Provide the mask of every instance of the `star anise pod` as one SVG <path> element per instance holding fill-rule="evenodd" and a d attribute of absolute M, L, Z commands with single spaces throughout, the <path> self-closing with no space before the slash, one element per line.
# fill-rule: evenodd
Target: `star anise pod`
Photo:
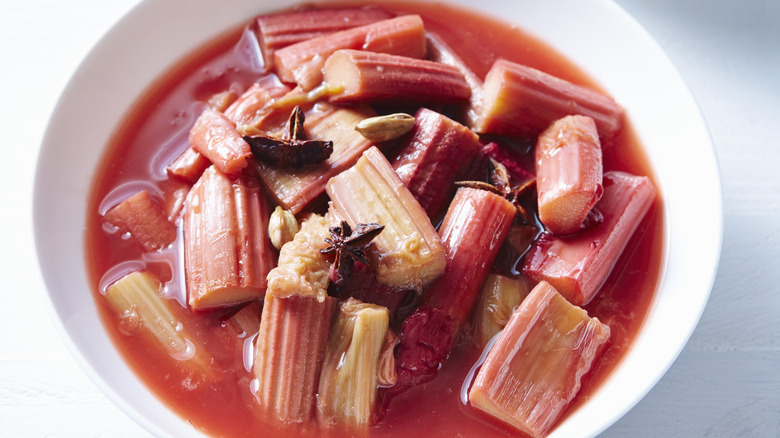
<path fill-rule="evenodd" d="M 358 224 L 353 231 L 347 222 L 342 220 L 340 226 L 329 228 L 331 238 L 324 239 L 330 246 L 319 251 L 324 254 L 337 254 L 333 266 L 336 276 L 334 282 L 338 283 L 345 277 L 349 276 L 354 266 L 355 261 L 359 261 L 367 265 L 371 264 L 365 252 L 365 250 L 371 242 L 385 227 L 376 223 Z"/>
<path fill-rule="evenodd" d="M 304 129 L 305 114 L 298 105 L 293 110 L 280 138 L 268 136 L 244 136 L 243 138 L 250 146 L 252 153 L 257 160 L 276 166 L 292 169 L 298 169 L 304 166 L 319 163 L 329 158 L 333 151 L 333 141 L 307 140 Z"/>
<path fill-rule="evenodd" d="M 524 182 L 514 189 L 511 187 L 509 175 L 504 165 L 491 158 L 490 161 L 490 183 L 479 181 L 466 181 L 456 182 L 455 185 L 459 187 L 465 187 L 486 190 L 503 197 L 513 204 L 517 211 L 517 217 L 524 223 L 529 224 L 533 223 L 529 213 L 521 204 L 520 199 L 530 191 L 535 185 L 535 177 Z"/>

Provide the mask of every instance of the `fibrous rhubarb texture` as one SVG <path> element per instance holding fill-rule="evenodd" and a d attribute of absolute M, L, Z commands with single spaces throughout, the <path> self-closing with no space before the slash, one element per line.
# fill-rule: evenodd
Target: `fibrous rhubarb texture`
<path fill-rule="evenodd" d="M 327 58 L 336 51 L 342 49 L 352 49 L 399 55 L 423 59 L 426 55 L 425 31 L 422 19 L 417 15 L 408 15 L 384 20 L 300 42 L 278 50 L 274 54 L 274 66 L 281 81 L 298 83 L 306 92 L 322 82 L 322 68 Z"/>
<path fill-rule="evenodd" d="M 211 358 L 202 348 L 198 347 L 189 339 L 181 328 L 181 323 L 176 319 L 168 306 L 168 300 L 162 296 L 163 286 L 159 280 L 148 272 L 131 272 L 107 287 L 105 293 L 105 298 L 119 318 L 123 332 L 131 334 L 138 332 L 151 337 L 169 354 L 177 360 L 186 361 L 187 365 L 205 374 L 211 374 L 210 366 Z"/>
<path fill-rule="evenodd" d="M 565 116 L 578 114 L 588 116 L 594 119 L 600 136 L 604 138 L 612 138 L 621 129 L 622 108 L 612 99 L 591 89 L 568 82 L 559 78 L 526 66 L 500 59 L 493 64 L 485 79 L 483 100 L 476 112 L 478 116 L 473 128 L 478 132 L 527 136 L 536 136 L 548 127 L 552 122 Z"/>
<path fill-rule="evenodd" d="M 179 178 L 189 183 L 193 183 L 199 179 L 202 174 L 212 163 L 204 156 L 193 148 L 189 147 L 166 168 L 167 173 L 171 176 Z"/>
<path fill-rule="evenodd" d="M 559 292 L 575 305 L 585 305 L 592 299 L 608 276 L 636 229 L 652 204 L 656 196 L 656 190 L 649 178 L 631 175 L 624 172 L 612 171 L 605 173 L 603 177 L 604 194 L 594 208 L 597 218 L 592 225 L 577 234 L 566 236 L 555 236 L 548 233 L 543 233 L 530 251 L 523 267 L 523 274 L 536 281 L 546 281 L 553 285 Z"/>
<path fill-rule="evenodd" d="M 375 146 L 366 151 L 353 167 L 332 178 L 327 185 L 327 191 L 337 215 L 352 224 L 365 223 L 377 223 L 386 227 L 375 239 L 369 255 L 379 281 L 392 287 L 420 290 L 444 272 L 446 255 L 440 239 L 424 210 L 396 174 L 388 161 Z"/>
<path fill-rule="evenodd" d="M 364 25 L 391 18 L 392 14 L 382 9 L 375 7 L 369 7 L 353 8 L 312 9 L 258 16 L 256 20 L 258 40 L 263 56 L 266 69 L 273 68 L 274 52 L 279 49 L 296 43 L 351 28 Z"/>
<path fill-rule="evenodd" d="M 590 318 L 584 310 L 572 305 L 547 283 L 543 282 L 537 285 L 513 314 L 507 325 L 488 354 L 469 392 L 469 402 L 471 406 L 533 437 L 543 437 L 549 432 L 560 415 L 579 390 L 582 378 L 590 369 L 601 348 L 609 339 L 610 329 L 595 318 Z"/>
<path fill-rule="evenodd" d="M 333 141 L 333 151 L 328 159 L 319 164 L 295 170 L 277 168 L 262 162 L 258 162 L 258 172 L 263 182 L 277 203 L 293 214 L 297 214 L 325 191 L 325 186 L 329 179 L 353 165 L 364 151 L 371 147 L 372 143 L 354 130 L 355 124 L 376 114 L 370 108 L 361 106 L 340 108 L 327 104 L 320 104 L 306 115 L 305 130 L 309 140 Z"/>
<path fill-rule="evenodd" d="M 251 153 L 250 147 L 238 133 L 233 122 L 219 112 L 212 109 L 206 109 L 197 120 L 190 132 L 189 142 L 192 147 L 207 158 L 223 173 L 231 175 L 237 175 L 246 167 Z"/>
<path fill-rule="evenodd" d="M 371 303 L 383 306 L 387 308 L 389 312 L 391 320 L 395 318 L 403 302 L 416 291 L 390 287 L 378 281 L 372 267 L 361 262 L 356 261 L 350 275 L 342 277 L 339 285 L 331 281 L 329 288 L 330 295 L 342 298 L 347 298 L 351 297 L 367 303 Z M 331 274 L 335 274 L 332 269 Z"/>
<path fill-rule="evenodd" d="M 151 196 L 147 191 L 143 190 L 129 197 L 107 211 L 103 217 L 106 221 L 131 235 L 141 246 L 146 251 L 154 251 L 166 247 L 176 239 L 176 227 L 169 220 L 162 208 Z"/>
<path fill-rule="evenodd" d="M 323 67 L 323 82 L 328 88 L 343 91 L 330 95 L 331 102 L 349 103 L 362 102 L 366 103 L 395 101 L 437 103 L 450 103 L 467 100 L 471 96 L 471 91 L 463 75 L 456 67 L 431 61 L 402 56 L 358 50 L 338 50 L 329 57 Z"/>
<path fill-rule="evenodd" d="M 415 114 L 415 125 L 407 141 L 403 144 L 398 156 L 392 163 L 397 174 L 432 219 L 437 217 L 442 211 L 453 190 L 453 184 L 463 169 L 480 149 L 479 139 L 470 129 L 439 113 L 423 108 Z"/>
<path fill-rule="evenodd" d="M 247 177 L 230 178 L 213 166 L 207 169 L 190 191 L 185 202 L 183 226 L 187 288 L 189 305 L 194 309 L 226 306 L 263 297 L 266 287 L 266 276 L 276 262 L 267 232 L 270 213 L 268 205 L 259 185 L 254 179 Z"/>
<path fill-rule="evenodd" d="M 234 313 L 227 319 L 227 323 L 240 335 L 244 337 L 258 332 L 262 311 L 262 306 L 260 301 L 251 301 Z"/>
<path fill-rule="evenodd" d="M 601 146 L 595 123 L 589 116 L 567 116 L 556 121 L 538 137 L 535 152 L 539 219 L 549 231 L 555 234 L 567 234 L 576 232 L 580 229 L 587 215 L 603 194 L 602 177 L 603 172 Z"/>
<path fill-rule="evenodd" d="M 458 69 L 463 76 L 470 89 L 469 108 L 466 113 L 465 117 L 469 125 L 473 125 L 476 115 L 474 111 L 482 101 L 483 89 L 483 81 L 476 74 L 465 62 L 438 34 L 428 31 L 427 34 L 427 41 L 428 59 L 435 62 L 452 66 Z"/>
<path fill-rule="evenodd" d="M 262 78 L 251 86 L 234 102 L 225 110 L 225 116 L 235 124 L 237 132 L 242 136 L 259 135 L 276 128 L 279 122 L 284 120 L 290 114 L 276 113 L 273 103 L 290 92 L 290 87 L 281 83 L 273 76 L 269 75 Z"/>
<path fill-rule="evenodd" d="M 313 295 L 300 295 L 291 290 L 269 289 L 265 299 L 257 342 L 257 349 L 253 370 L 259 386 L 256 394 L 260 410 L 265 416 L 281 423 L 307 424 L 314 419 L 319 376 L 327 342 L 332 318 L 338 303 L 337 299 L 325 296 L 324 301 Z"/>
<path fill-rule="evenodd" d="M 355 429 L 367 429 L 371 421 L 374 410 L 379 382 L 380 365 L 387 332 L 389 328 L 389 316 L 386 307 L 366 303 L 350 298 L 340 304 L 339 311 L 331 331 L 320 377 L 317 399 L 317 416 L 319 424 L 326 427 L 339 426 Z"/>
<path fill-rule="evenodd" d="M 485 281 L 474 315 L 475 337 L 482 347 L 486 346 L 490 340 L 504 328 L 513 312 L 514 308 L 527 296 L 530 290 L 524 278 L 515 279 L 501 275 L 490 273 Z"/>
<path fill-rule="evenodd" d="M 400 389 L 424 382 L 433 378 L 448 355 L 457 333 L 469 317 L 488 273 L 508 232 L 516 213 L 515 207 L 503 197 L 485 190 L 462 188 L 456 193 L 439 231 L 447 256 L 447 261 L 445 273 L 425 290 L 420 307 L 402 324 L 400 342 L 396 352 Z"/>
<path fill-rule="evenodd" d="M 278 295 L 294 294 L 317 297 L 321 301 L 327 297 L 327 291 L 329 284 L 330 263 L 320 251 L 329 245 L 324 239 L 330 237 L 328 219 L 315 214 L 311 214 L 302 221 L 299 231 L 291 241 L 283 245 L 279 254 L 278 264 L 268 275 L 268 291 L 274 291 Z"/>

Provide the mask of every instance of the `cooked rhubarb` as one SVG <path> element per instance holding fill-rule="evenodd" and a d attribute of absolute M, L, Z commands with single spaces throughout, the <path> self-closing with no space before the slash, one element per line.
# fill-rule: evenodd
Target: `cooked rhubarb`
<path fill-rule="evenodd" d="M 332 90 L 341 89 L 340 93 L 332 94 L 329 99 L 333 102 L 353 103 L 358 102 L 366 103 L 394 101 L 436 103 L 450 103 L 467 100 L 472 93 L 462 73 L 456 67 L 431 61 L 402 56 L 358 50 L 337 50 L 327 59 L 322 70 L 324 84 Z"/>
<path fill-rule="evenodd" d="M 327 58 L 336 51 L 342 49 L 354 49 L 399 55 L 423 59 L 426 54 L 425 30 L 422 19 L 417 15 L 408 15 L 384 20 L 300 42 L 278 50 L 274 54 L 275 59 L 274 64 L 277 73 L 282 82 L 297 83 L 307 92 L 322 82 L 322 68 Z"/>
<path fill-rule="evenodd" d="M 265 69 L 273 68 L 274 52 L 279 49 L 303 41 L 374 22 L 391 18 L 393 15 L 386 11 L 375 7 L 355 8 L 313 9 L 264 15 L 256 17 L 258 39 L 265 63 Z"/>
<path fill-rule="evenodd" d="M 536 165 L 536 185 L 538 196 L 538 211 L 540 220 L 551 233 L 558 234 L 570 234 L 579 230 L 591 209 L 601 197 L 603 191 L 602 182 L 603 172 L 601 146 L 595 123 L 589 116 L 567 116 L 556 121 L 539 136 L 535 149 Z"/>
<path fill-rule="evenodd" d="M 277 203 L 293 214 L 297 214 L 325 191 L 325 186 L 329 179 L 353 165 L 364 151 L 371 147 L 372 143 L 357 132 L 354 127 L 359 121 L 376 115 L 370 108 L 361 106 L 346 108 L 340 108 L 327 104 L 320 104 L 306 115 L 305 126 L 307 136 L 311 139 L 329 141 L 333 141 L 333 151 L 327 160 L 320 164 L 295 170 L 278 168 L 262 162 L 257 164 L 260 177 Z"/>
<path fill-rule="evenodd" d="M 483 90 L 483 81 L 449 45 L 437 34 L 429 31 L 427 34 L 427 42 L 428 58 L 432 61 L 452 66 L 458 69 L 462 74 L 470 89 L 469 107 L 466 112 L 465 117 L 470 126 L 476 118 L 475 110 L 482 100 Z"/>
<path fill-rule="evenodd" d="M 317 416 L 319 424 L 326 427 L 340 426 L 352 429 L 367 429 L 371 421 L 376 402 L 381 360 L 387 332 L 389 328 L 389 316 L 386 307 L 366 303 L 350 298 L 340 304 L 338 313 L 330 334 L 320 377 L 317 399 Z"/>
<path fill-rule="evenodd" d="M 329 237 L 329 225 L 327 219 L 318 215 L 312 214 L 302 221 L 299 232 L 295 234 L 293 240 L 282 246 L 279 256 L 278 265 L 272 269 L 267 278 L 269 291 L 275 290 L 277 295 L 294 293 L 300 295 L 315 296 L 321 301 L 325 299 L 329 282 L 330 264 L 321 252 L 328 245 L 325 239 Z"/>
<path fill-rule="evenodd" d="M 131 272 L 107 287 L 104 296 L 118 317 L 123 328 L 123 333 L 131 335 L 138 333 L 154 338 L 156 343 L 170 355 L 179 361 L 186 361 L 187 365 L 206 375 L 212 375 L 212 360 L 207 352 L 193 343 L 181 328 L 181 322 L 176 319 L 168 306 L 169 300 L 162 296 L 163 286 L 158 279 L 148 272 Z"/>
<path fill-rule="evenodd" d="M 530 289 L 526 281 L 522 278 L 516 279 L 497 274 L 490 273 L 485 281 L 474 315 L 475 336 L 480 345 L 484 347 L 497 334 L 505 327 L 514 309 L 528 294 Z"/>
<path fill-rule="evenodd" d="M 249 146 L 241 137 L 237 131 L 233 122 L 219 112 L 212 109 L 206 109 L 197 120 L 189 134 L 189 142 L 192 147 L 207 158 L 223 173 L 231 175 L 239 174 L 246 166 L 251 153 Z"/>
<path fill-rule="evenodd" d="M 517 180 L 521 182 L 534 178 L 534 174 L 528 170 L 504 148 L 495 142 L 490 142 L 482 147 L 482 152 L 485 156 L 494 160 L 503 165 L 509 174 Z"/>
<path fill-rule="evenodd" d="M 344 278 L 340 284 L 331 283 L 329 291 L 331 295 L 343 298 L 347 298 L 351 297 L 367 303 L 371 303 L 383 306 L 388 309 L 391 319 L 395 318 L 402 304 L 410 295 L 416 293 L 412 290 L 409 290 L 391 287 L 378 281 L 372 267 L 359 262 L 356 262 L 350 275 Z"/>
<path fill-rule="evenodd" d="M 448 199 L 454 192 L 453 184 L 463 169 L 480 149 L 479 139 L 472 131 L 452 119 L 433 111 L 423 108 L 415 114 L 416 123 L 408 139 L 402 146 L 400 153 L 393 163 L 393 167 L 400 178 L 432 219 L 437 217 L 442 211 Z"/>
<path fill-rule="evenodd" d="M 488 354 L 475 379 L 468 396 L 470 405 L 532 437 L 544 437 L 560 415 L 579 390 L 583 376 L 589 371 L 601 348 L 609 340 L 610 329 L 595 318 L 590 318 L 584 310 L 572 305 L 549 284 L 542 282 L 537 285 L 512 315 L 507 325 Z"/>
<path fill-rule="evenodd" d="M 142 247 L 146 251 L 154 251 L 166 247 L 176 239 L 176 227 L 169 221 L 165 212 L 145 189 L 127 198 L 106 212 L 103 218 L 109 223 L 119 228 L 120 231 L 129 233 Z"/>
<path fill-rule="evenodd" d="M 553 285 L 559 292 L 575 305 L 585 305 L 592 299 L 608 276 L 632 236 L 652 204 L 656 194 L 656 190 L 649 178 L 631 175 L 624 172 L 612 171 L 605 173 L 603 177 L 604 192 L 601 199 L 594 208 L 598 217 L 591 226 L 576 234 L 568 236 L 555 236 L 544 232 L 539 238 L 527 257 L 523 270 L 526 276 L 537 281 L 546 281 Z"/>
<path fill-rule="evenodd" d="M 190 191 L 185 202 L 183 230 L 188 301 L 193 309 L 220 307 L 262 298 L 266 288 L 266 276 L 274 265 L 275 259 L 267 231 L 270 212 L 265 198 L 256 180 L 246 177 L 230 178 L 213 166 L 207 169 Z"/>
<path fill-rule="evenodd" d="M 532 68 L 505 60 L 500 59 L 495 62 L 485 78 L 483 100 L 476 112 L 478 116 L 474 128 L 477 132 L 484 133 L 536 136 L 548 127 L 553 121 L 568 115 L 580 114 L 593 118 L 601 138 L 611 138 L 621 129 L 623 109 L 610 98 L 589 88 L 574 84 Z"/>
<path fill-rule="evenodd" d="M 217 111 L 223 112 L 239 97 L 234 91 L 229 90 L 220 92 L 213 95 L 208 99 L 207 103 L 209 107 Z"/>
<path fill-rule="evenodd" d="M 457 192 L 443 221 L 439 231 L 447 256 L 445 273 L 425 290 L 421 306 L 404 323 L 401 330 L 400 343 L 396 351 L 401 387 L 420 383 L 434 377 L 450 350 L 452 341 L 468 318 L 483 286 L 484 281 L 513 222 L 516 212 L 515 207 L 501 196 L 485 190 L 462 188 Z M 434 345 L 425 339 L 431 334 L 446 330 L 448 342 L 439 341 Z M 419 353 L 421 349 L 432 350 L 433 356 Z M 415 323 L 435 328 L 433 329 L 416 327 Z"/>
<path fill-rule="evenodd" d="M 353 167 L 330 179 L 327 185 L 327 191 L 337 215 L 351 224 L 366 223 L 377 223 L 385 227 L 381 234 L 375 238 L 369 255 L 379 281 L 392 287 L 420 290 L 444 272 L 446 255 L 440 239 L 424 210 L 396 174 L 388 161 L 375 146 L 366 151 Z"/>
<path fill-rule="evenodd" d="M 260 81 L 256 82 L 225 110 L 225 116 L 235 124 L 237 132 L 242 136 L 260 134 L 276 128 L 279 123 L 284 121 L 285 115 L 281 112 L 277 113 L 273 104 L 276 100 L 281 98 L 290 92 L 290 87 L 280 83 L 272 76 L 265 76 Z"/>
<path fill-rule="evenodd" d="M 262 306 L 260 301 L 252 301 L 245 305 L 227 319 L 227 323 L 236 330 L 237 334 L 244 337 L 257 333 L 259 328 L 262 311 Z"/>
<path fill-rule="evenodd" d="M 338 301 L 330 296 L 322 300 L 315 296 L 300 295 L 288 290 L 270 289 L 266 296 L 257 341 L 257 348 L 253 370 L 258 383 L 256 394 L 260 411 L 268 418 L 283 423 L 307 424 L 314 419 L 318 383 L 331 323 Z"/>
<path fill-rule="evenodd" d="M 167 173 L 172 176 L 179 178 L 187 182 L 192 183 L 196 182 L 202 174 L 212 163 L 204 156 L 193 148 L 189 146 L 179 157 L 166 168 Z"/>

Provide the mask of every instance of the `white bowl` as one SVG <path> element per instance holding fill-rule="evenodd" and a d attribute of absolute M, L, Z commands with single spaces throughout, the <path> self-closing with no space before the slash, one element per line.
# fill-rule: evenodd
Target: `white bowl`
<path fill-rule="evenodd" d="M 627 355 L 593 396 L 554 431 L 551 437 L 583 437 L 596 435 L 621 417 L 649 391 L 677 357 L 693 330 L 705 306 L 716 271 L 722 236 L 722 214 L 720 181 L 714 152 L 704 122 L 690 93 L 662 50 L 631 17 L 609 0 L 483 0 L 475 7 L 470 0 L 449 0 L 514 23 L 551 45 L 581 67 L 625 107 L 653 167 L 665 201 L 665 249 L 661 282 L 646 319 Z M 86 277 L 84 231 L 89 189 L 102 152 L 110 136 L 132 104 L 152 82 L 186 54 L 260 12 L 292 6 L 298 0 L 237 0 L 192 2 L 188 0 L 147 0 L 135 8 L 111 29 L 85 59 L 65 89 L 51 119 L 40 152 L 34 191 L 34 224 L 38 256 L 57 324 L 74 357 L 106 395 L 130 416 L 155 435 L 180 437 L 201 435 L 154 397 L 122 360 L 101 324 Z"/>

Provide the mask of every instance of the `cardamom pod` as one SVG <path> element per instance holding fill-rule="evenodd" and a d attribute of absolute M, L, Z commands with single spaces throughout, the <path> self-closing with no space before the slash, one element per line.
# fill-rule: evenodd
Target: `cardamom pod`
<path fill-rule="evenodd" d="M 358 123 L 355 128 L 358 132 L 371 141 L 380 142 L 391 140 L 397 138 L 411 130 L 415 124 L 415 118 L 408 114 L 400 113 L 386 115 L 373 117 L 365 119 Z"/>
<path fill-rule="evenodd" d="M 269 235 L 271 242 L 278 251 L 286 243 L 292 240 L 299 229 L 298 223 L 294 215 L 288 211 L 277 206 L 269 219 Z"/>

